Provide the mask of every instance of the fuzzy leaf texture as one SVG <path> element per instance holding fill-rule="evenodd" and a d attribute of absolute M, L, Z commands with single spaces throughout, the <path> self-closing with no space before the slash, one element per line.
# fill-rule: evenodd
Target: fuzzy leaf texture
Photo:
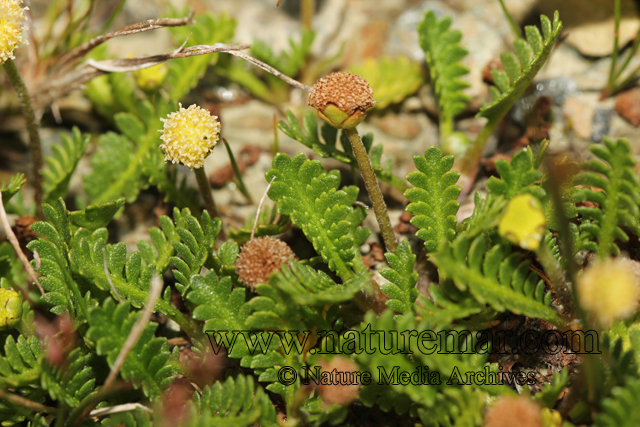
<path fill-rule="evenodd" d="M 456 369 L 463 373 L 469 370 L 479 371 L 484 369 L 487 355 L 465 353 L 462 346 L 473 348 L 472 334 L 469 334 L 459 342 L 455 338 L 456 351 L 445 354 L 437 351 L 431 352 L 423 346 L 421 351 L 417 338 L 403 339 L 399 331 L 420 331 L 413 316 L 402 316 L 394 318 L 392 312 L 388 310 L 377 318 L 374 313 L 368 312 L 359 330 L 363 330 L 363 326 L 370 327 L 371 348 L 378 349 L 370 354 L 365 351 L 357 353 L 354 358 L 363 371 L 372 372 L 372 380 L 370 384 L 362 387 L 359 397 L 365 406 L 370 407 L 377 403 L 384 412 L 393 409 L 400 415 L 408 411 L 414 416 L 422 409 L 430 412 L 451 411 L 450 405 L 442 406 L 446 394 L 452 393 L 450 389 L 461 389 L 456 383 L 446 384 Z M 381 383 L 381 375 L 389 375 L 397 366 L 397 372 L 413 372 L 420 366 L 428 366 L 430 373 L 438 373 L 441 382 L 402 384 L 396 380 L 389 384 Z M 470 386 L 474 389 L 480 388 L 492 395 L 508 392 L 505 387 L 493 385 L 480 385 L 479 387 Z M 371 331 L 385 331 L 384 343 L 379 333 L 372 333 Z M 458 335 L 459 331 L 447 331 Z M 413 352 L 410 356 L 406 351 Z"/>
<path fill-rule="evenodd" d="M 24 174 L 17 174 L 12 176 L 6 186 L 2 182 L 2 186 L 0 189 L 0 193 L 2 197 L 2 201 L 5 206 L 13 196 L 17 194 L 22 187 L 26 181 Z"/>
<path fill-rule="evenodd" d="M 235 378 L 232 377 L 223 382 L 219 381 L 212 385 L 204 388 L 201 394 L 195 393 L 193 398 L 198 414 L 193 417 L 187 427 L 205 427 L 213 425 L 224 427 L 239 427 L 243 426 L 250 427 L 257 425 L 265 427 L 278 427 L 278 423 L 275 409 L 269 397 L 260 386 L 254 383 L 253 377 L 240 375 Z"/>
<path fill-rule="evenodd" d="M 466 109 L 466 104 L 470 99 L 463 91 L 469 84 L 459 78 L 469 73 L 468 69 L 459 62 L 467 55 L 468 51 L 459 44 L 463 34 L 458 30 L 451 29 L 451 16 L 445 16 L 438 20 L 431 10 L 425 12 L 421 21 L 417 28 L 419 36 L 419 42 L 422 49 L 425 53 L 425 58 L 430 70 L 432 84 L 438 103 L 440 119 L 441 137 L 447 137 L 453 130 L 453 123 L 454 117 Z"/>
<path fill-rule="evenodd" d="M 279 213 L 291 216 L 293 224 L 302 229 L 305 235 L 332 271 L 336 272 L 344 281 L 354 276 L 354 272 L 361 271 L 364 267 L 359 252 L 359 247 L 368 237 L 370 230 L 358 226 L 366 216 L 366 212 L 361 207 L 353 208 L 358 194 L 358 187 L 352 186 L 339 189 L 340 179 L 339 171 L 326 172 L 318 160 L 307 160 L 303 153 L 292 158 L 279 152 L 273 160 L 273 168 L 266 173 L 267 182 L 276 177 L 269 191 L 269 197 L 278 202 Z"/>
<path fill-rule="evenodd" d="M 377 103 L 373 108 L 382 109 L 393 103 L 398 103 L 408 96 L 416 92 L 423 82 L 422 74 L 418 63 L 411 60 L 405 56 L 398 56 L 394 58 L 384 57 L 378 60 L 369 57 L 362 65 L 351 68 L 350 72 L 364 78 L 372 89 Z"/>
<path fill-rule="evenodd" d="M 488 179 L 487 184 L 487 192 L 492 195 L 497 196 L 502 196 L 508 200 L 521 193 L 530 193 L 539 198 L 543 197 L 545 193 L 540 186 L 534 185 L 542 177 L 542 173 L 534 167 L 533 158 L 533 153 L 530 146 L 516 152 L 509 161 L 498 159 L 495 164 L 500 178 L 493 176 Z"/>
<path fill-rule="evenodd" d="M 79 405 L 81 401 L 91 394 L 94 390 L 96 381 L 93 366 L 97 357 L 94 353 L 85 353 L 81 348 L 75 348 L 70 352 L 62 366 L 56 368 L 47 363 L 43 365 L 43 371 L 41 379 L 42 387 L 47 390 L 52 399 L 57 400 L 64 404 L 68 408 L 73 408 Z"/>
<path fill-rule="evenodd" d="M 319 134 L 316 113 L 308 112 L 303 116 L 302 127 L 291 110 L 286 112 L 287 121 L 278 121 L 278 128 L 291 138 L 297 140 L 307 147 L 312 149 L 322 158 L 333 158 L 357 169 L 358 166 L 347 137 L 343 132 L 339 138 L 337 129 L 323 121 Z M 377 177 L 401 191 L 405 191 L 408 187 L 402 179 L 392 173 L 390 164 L 383 167 L 380 163 L 380 158 L 382 154 L 382 145 L 373 146 L 373 134 L 369 133 L 361 137 L 365 149 L 370 152 L 372 165 Z M 336 147 L 338 138 L 342 146 L 342 151 Z"/>
<path fill-rule="evenodd" d="M 207 261 L 211 262 L 211 259 L 215 241 L 221 229 L 221 221 L 218 217 L 211 219 L 207 211 L 204 211 L 200 222 L 190 213 L 189 209 L 185 209 L 181 212 L 178 208 L 174 208 L 175 233 L 179 236 L 179 239 L 171 242 L 178 256 L 171 257 L 171 261 L 176 268 L 173 273 L 177 280 L 176 287 L 184 296 L 190 284 L 190 280 L 193 275 L 199 274 Z"/>
<path fill-rule="evenodd" d="M 595 203 L 600 207 L 591 207 L 581 206 L 577 209 L 583 219 L 580 229 L 581 235 L 586 235 L 588 240 L 583 242 L 582 246 L 591 250 L 597 250 L 597 257 L 602 258 L 618 254 L 620 250 L 615 241 L 619 240 L 625 242 L 630 238 L 622 226 L 636 234 L 640 234 L 640 227 L 638 220 L 640 213 L 638 206 L 640 202 L 640 183 L 634 169 L 636 162 L 630 151 L 629 143 L 625 139 L 613 140 L 604 137 L 604 145 L 592 144 L 589 148 L 598 159 L 586 161 L 582 165 L 582 171 L 574 179 L 574 184 L 585 186 L 573 193 L 573 201 L 587 201 Z"/>
<path fill-rule="evenodd" d="M 13 388 L 24 387 L 35 384 L 39 381 L 41 371 L 40 360 L 43 354 L 43 350 L 41 344 L 35 336 L 27 337 L 20 334 L 16 340 L 10 335 L 5 337 L 4 348 L 4 355 L 0 356 L 0 386 L 3 388 Z"/>
<path fill-rule="evenodd" d="M 459 186 L 455 185 L 460 175 L 458 171 L 451 171 L 454 159 L 451 155 L 443 157 L 439 149 L 432 145 L 426 152 L 424 156 L 414 156 L 414 164 L 418 170 L 407 175 L 407 180 L 416 187 L 406 191 L 405 196 L 412 202 L 406 207 L 407 212 L 415 215 L 411 220 L 412 224 L 420 229 L 416 234 L 419 238 L 425 241 L 425 249 L 429 252 L 435 252 L 442 241 L 452 241 L 456 234 L 456 227 L 457 221 L 456 216 L 459 206 L 457 199 L 461 190 Z"/>
<path fill-rule="evenodd" d="M 139 242 L 140 251 L 136 251 L 128 255 L 125 244 L 121 242 L 114 245 L 108 245 L 108 232 L 104 227 L 92 231 L 84 228 L 74 229 L 73 235 L 69 220 L 70 214 L 61 198 L 53 207 L 47 204 L 43 204 L 43 210 L 48 221 L 33 223 L 32 228 L 41 238 L 27 244 L 30 250 L 37 250 L 40 260 L 39 273 L 43 275 L 39 280 L 47 291 L 47 299 L 53 305 L 52 312 L 56 314 L 69 313 L 76 323 L 83 321 L 86 308 L 91 304 L 96 305 L 98 301 L 89 299 L 91 293 L 103 298 L 112 293 L 111 283 L 120 297 L 128 301 L 135 307 L 142 307 L 147 301 L 150 282 L 154 271 L 164 272 L 168 265 L 173 249 L 165 236 L 169 234 L 171 241 L 178 241 L 179 237 L 169 225 L 173 225 L 169 219 L 161 220 L 166 229 L 166 234 L 155 228 L 150 229 L 150 234 L 153 245 Z M 156 309 L 181 325 L 186 331 L 193 332 L 193 325 L 182 313 L 170 304 L 170 292 L 165 292 L 164 297 L 156 302 Z"/>
<path fill-rule="evenodd" d="M 138 116 L 131 113 L 119 113 L 114 116 L 115 125 L 121 133 L 108 132 L 100 136 L 98 140 L 99 149 L 91 160 L 92 171 L 83 177 L 85 190 L 92 204 L 100 204 L 124 197 L 130 202 L 135 200 L 140 190 L 148 186 L 148 181 L 142 171 L 142 162 L 152 149 L 157 150 L 159 144 L 158 129 L 161 124 L 159 117 L 165 116 L 169 111 L 169 106 L 165 104 L 163 110 L 156 110 L 148 101 L 139 101 L 138 106 Z"/>
<path fill-rule="evenodd" d="M 52 203 L 60 197 L 66 196 L 71 177 L 79 161 L 85 153 L 90 139 L 90 135 L 82 135 L 79 129 L 74 127 L 70 136 L 62 134 L 62 143 L 52 145 L 53 155 L 45 158 L 47 169 L 42 170 L 44 196 L 44 200 L 48 203 Z"/>
<path fill-rule="evenodd" d="M 297 369 L 302 367 L 302 355 L 306 347 L 310 346 L 314 340 L 312 330 L 330 331 L 337 315 L 338 307 L 337 303 L 351 300 L 356 293 L 368 285 L 370 275 L 365 271 L 361 271 L 358 275 L 341 285 L 337 284 L 324 273 L 291 260 L 289 265 L 278 272 L 271 275 L 269 284 L 258 284 L 256 289 L 260 296 L 252 299 L 248 304 L 255 311 L 246 319 L 245 326 L 252 330 L 261 331 L 267 329 L 285 331 L 285 335 L 276 337 L 265 334 L 267 339 L 271 338 L 270 344 L 262 336 L 262 348 L 269 351 L 244 356 L 240 365 L 253 368 L 262 382 L 272 382 L 266 389 L 284 395 L 289 391 L 278 382 L 277 370 L 274 365 L 284 365 L 293 366 Z"/>
<path fill-rule="evenodd" d="M 417 305 L 417 313 L 421 316 L 420 326 L 422 329 L 435 330 L 445 329 L 455 321 L 459 324 L 464 324 L 463 319 L 477 314 L 484 310 L 484 305 L 478 302 L 468 290 L 464 291 L 460 291 L 451 281 L 445 280 L 438 286 L 431 286 L 429 290 L 430 298 L 420 297 L 420 301 Z"/>
<path fill-rule="evenodd" d="M 487 118 L 491 121 L 495 121 L 504 116 L 506 113 L 521 96 L 550 56 L 562 29 L 562 23 L 559 19 L 559 15 L 556 10 L 552 23 L 546 15 L 541 15 L 541 23 L 543 30 L 543 34 L 534 26 L 525 26 L 526 41 L 522 39 L 516 39 L 514 46 L 515 53 L 504 53 L 500 55 L 504 70 L 492 70 L 492 75 L 495 85 L 491 87 L 492 102 L 483 106 L 477 116 Z"/>
<path fill-rule="evenodd" d="M 399 244 L 395 254 L 388 252 L 384 254 L 391 268 L 384 268 L 380 269 L 380 274 L 392 283 L 380 284 L 380 288 L 390 299 L 386 301 L 386 305 L 393 310 L 402 314 L 415 314 L 416 309 L 415 302 L 419 292 L 416 286 L 419 274 L 414 272 L 414 268 L 416 257 L 412 252 L 410 244 L 406 239 Z"/>
<path fill-rule="evenodd" d="M 510 253 L 508 245 L 499 244 L 494 246 L 485 253 L 486 240 L 482 235 L 474 239 L 462 234 L 454 242 L 445 244 L 432 258 L 440 270 L 448 277 L 453 279 L 457 287 L 462 290 L 468 289 L 478 302 L 488 304 L 498 312 L 508 310 L 514 313 L 545 320 L 557 325 L 561 323 L 560 317 L 550 306 L 551 292 L 545 292 L 544 283 L 535 272 L 530 271 L 528 261 L 520 262 L 520 253 Z"/>
<path fill-rule="evenodd" d="M 137 343 L 128 354 L 121 368 L 121 375 L 123 379 L 132 381 L 136 388 L 142 388 L 145 396 L 153 399 L 159 396 L 164 388 L 171 383 L 174 374 L 172 365 L 168 363 L 170 357 L 169 346 L 166 338 L 153 336 L 158 324 L 150 322 L 145 327 Z M 97 355 L 106 356 L 109 367 L 113 365 L 129 334 L 141 312 L 129 312 L 130 306 L 127 302 L 116 304 L 111 298 L 107 298 L 102 307 L 96 307 L 91 310 L 89 316 L 89 327 L 86 337 L 95 342 Z"/>

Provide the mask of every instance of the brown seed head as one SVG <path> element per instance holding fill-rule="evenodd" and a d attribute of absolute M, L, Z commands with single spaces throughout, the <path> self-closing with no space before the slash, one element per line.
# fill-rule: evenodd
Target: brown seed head
<path fill-rule="evenodd" d="M 326 406 L 335 405 L 345 405 L 355 401 L 358 397 L 360 388 L 360 384 L 350 383 L 350 379 L 355 378 L 355 373 L 358 369 L 357 365 L 350 360 L 342 357 L 335 357 L 329 362 L 322 360 L 319 362 L 323 371 L 334 372 L 334 380 L 339 374 L 342 381 L 338 380 L 341 384 L 325 384 L 321 383 L 318 387 L 318 392 Z"/>
<path fill-rule="evenodd" d="M 506 397 L 501 399 L 489 408 L 485 416 L 485 427 L 510 427 L 514 426 L 527 427 L 542 427 L 541 412 L 541 407 L 537 404 L 528 398 L 520 396 L 521 397 Z"/>
<path fill-rule="evenodd" d="M 241 251 L 235 263 L 236 271 L 241 282 L 254 289 L 257 284 L 262 283 L 267 283 L 270 275 L 274 272 L 279 270 L 282 264 L 288 264 L 291 258 L 297 259 L 290 247 L 284 242 L 269 236 L 256 238 L 250 240 L 242 246 Z"/>
<path fill-rule="evenodd" d="M 308 100 L 308 105 L 318 110 L 320 117 L 337 128 L 352 128 L 364 119 L 366 110 L 371 108 L 377 103 L 373 98 L 373 92 L 366 80 L 360 76 L 345 72 L 335 72 L 318 80 L 313 87 Z"/>

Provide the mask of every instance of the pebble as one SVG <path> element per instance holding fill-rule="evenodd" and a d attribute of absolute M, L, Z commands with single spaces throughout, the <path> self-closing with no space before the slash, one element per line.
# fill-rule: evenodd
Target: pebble
<path fill-rule="evenodd" d="M 591 57 L 600 57 L 610 55 L 612 51 L 614 40 L 614 30 L 613 1 L 605 0 L 592 0 L 588 2 L 581 0 L 540 0 L 538 4 L 538 10 L 552 19 L 555 9 L 559 11 L 560 18 L 563 23 L 564 31 L 567 35 L 566 42 L 576 49 L 583 55 Z M 640 27 L 640 20 L 634 0 L 621 0 L 621 15 L 619 44 L 620 48 L 634 39 Z"/>
<path fill-rule="evenodd" d="M 640 88 L 637 87 L 621 93 L 616 96 L 615 110 L 617 113 L 631 124 L 636 127 L 640 126 Z"/>

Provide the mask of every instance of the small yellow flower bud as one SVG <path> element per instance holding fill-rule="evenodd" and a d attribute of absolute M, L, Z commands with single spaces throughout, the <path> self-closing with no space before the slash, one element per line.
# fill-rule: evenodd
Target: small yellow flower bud
<path fill-rule="evenodd" d="M 524 249 L 531 250 L 535 250 L 538 248 L 546 227 L 546 220 L 541 206 L 537 199 L 533 196 L 529 194 L 522 194 L 514 197 L 508 204 L 500 220 L 498 229 L 499 234 L 511 242 L 518 245 Z"/>
<path fill-rule="evenodd" d="M 24 16 L 24 11 L 28 9 L 27 7 L 22 7 L 22 0 L 0 0 L 0 65 L 10 59 L 14 59 L 13 51 L 23 42 L 23 34 L 24 26 L 23 22 Z"/>
<path fill-rule="evenodd" d="M 180 163 L 192 169 L 197 169 L 203 167 L 205 158 L 211 153 L 218 141 L 221 126 L 216 116 L 212 116 L 208 111 L 192 104 L 188 109 L 184 109 L 180 103 L 180 108 L 178 112 L 170 113 L 167 119 L 160 119 L 165 123 L 161 138 L 164 142 L 159 146 L 165 152 L 165 162 Z"/>
<path fill-rule="evenodd" d="M 156 90 L 160 87 L 167 75 L 169 70 L 166 64 L 162 63 L 155 66 L 150 67 L 134 71 L 133 74 L 138 87 L 146 91 L 152 91 Z"/>
<path fill-rule="evenodd" d="M 0 288 L 0 330 L 8 330 L 14 328 L 21 320 L 23 311 L 22 304 L 22 296 L 20 293 L 10 289 Z"/>
<path fill-rule="evenodd" d="M 366 111 L 374 106 L 376 102 L 373 98 L 373 92 L 366 80 L 358 75 L 345 72 L 335 72 L 318 80 L 313 87 L 308 100 L 308 105 L 316 109 L 320 117 L 326 122 L 339 129 L 351 129 L 358 125 L 366 116 Z"/>
<path fill-rule="evenodd" d="M 601 261 L 597 261 L 585 269 L 583 273 L 577 278 L 578 292 L 580 305 L 592 315 L 600 325 L 606 328 L 614 320 L 626 318 L 635 312 L 638 306 L 638 301 L 640 297 L 638 277 L 632 268 L 633 261 L 620 258 L 611 258 Z"/>

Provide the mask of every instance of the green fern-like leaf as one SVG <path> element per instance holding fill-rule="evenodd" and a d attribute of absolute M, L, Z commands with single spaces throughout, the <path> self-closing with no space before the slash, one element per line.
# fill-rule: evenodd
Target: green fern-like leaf
<path fill-rule="evenodd" d="M 41 345 L 37 338 L 33 336 L 27 338 L 23 335 L 19 335 L 16 342 L 12 336 L 7 336 L 4 343 L 4 355 L 0 357 L 0 386 L 5 389 L 9 387 L 15 388 L 20 387 L 24 387 L 35 383 L 39 380 L 41 371 L 40 360 L 43 354 L 43 350 Z"/>
<path fill-rule="evenodd" d="M 425 241 L 425 247 L 428 252 L 434 252 L 443 240 L 450 241 L 454 239 L 457 220 L 456 216 L 459 206 L 457 199 L 461 190 L 456 184 L 460 174 L 456 171 L 450 171 L 453 164 L 453 156 L 443 156 L 438 147 L 432 146 L 426 151 L 424 156 L 414 156 L 414 162 L 418 170 L 407 175 L 407 180 L 416 187 L 406 191 L 405 196 L 412 202 L 406 207 L 406 211 L 415 215 L 411 220 L 412 224 L 420 229 L 416 234 L 419 238 Z"/>
<path fill-rule="evenodd" d="M 599 427 L 630 427 L 640 425 L 640 406 L 637 405 L 640 400 L 640 378 L 632 378 L 627 381 L 625 385 L 613 388 L 611 397 L 605 399 L 602 403 L 603 411 L 596 416 L 596 421 L 595 425 Z"/>
<path fill-rule="evenodd" d="M 588 161 L 582 164 L 583 171 L 574 178 L 574 184 L 600 188 L 603 192 L 587 188 L 578 189 L 573 195 L 573 201 L 590 201 L 598 204 L 600 208 L 594 207 L 577 207 L 578 211 L 584 219 L 581 228 L 581 232 L 586 234 L 592 244 L 583 243 L 582 248 L 595 249 L 592 238 L 597 238 L 597 255 L 601 258 L 618 254 L 620 250 L 615 241 L 620 240 L 625 242 L 629 240 L 627 233 L 620 227 L 625 227 L 635 234 L 640 234 L 640 226 L 638 222 L 640 197 L 639 183 L 638 178 L 634 171 L 635 160 L 630 153 L 629 143 L 623 139 L 615 141 L 605 138 L 604 145 L 591 145 L 589 150 L 600 159 Z"/>
<path fill-rule="evenodd" d="M 328 304 L 333 304 L 349 300 L 353 297 L 355 293 L 363 289 L 367 284 L 369 280 L 368 274 L 364 270 L 352 279 L 342 284 L 336 284 L 327 274 L 292 260 L 289 265 L 284 267 L 270 279 L 270 286 L 281 295 L 279 299 L 290 299 L 301 307 L 310 306 L 321 307 Z M 258 288 L 258 293 L 263 294 L 267 287 Z"/>
<path fill-rule="evenodd" d="M 357 330 L 363 331 L 364 324 L 369 331 L 386 331 L 384 338 L 375 333 L 369 335 L 372 341 L 372 348 L 385 349 L 385 351 L 365 352 L 358 353 L 354 358 L 362 369 L 372 373 L 371 383 L 362 387 L 360 394 L 361 402 L 368 407 L 378 404 L 383 411 L 394 409 L 400 415 L 410 410 L 412 415 L 417 415 L 421 410 L 438 411 L 448 393 L 447 389 L 467 388 L 473 390 L 473 385 L 451 385 L 450 379 L 456 370 L 463 372 L 484 369 L 486 355 L 471 354 L 460 351 L 463 347 L 457 347 L 457 352 L 440 353 L 420 350 L 419 338 L 403 339 L 398 333 L 399 338 L 390 338 L 394 335 L 392 331 L 407 331 L 418 330 L 414 316 L 402 316 L 394 318 L 393 313 L 388 310 L 378 317 L 372 312 L 368 312 L 363 323 Z M 397 379 L 390 382 L 388 375 L 395 370 L 397 374 L 403 371 L 411 373 L 428 365 L 430 374 L 437 374 L 438 380 L 421 381 L 417 384 L 412 382 L 402 384 Z M 478 386 L 490 394 L 500 394 L 508 391 L 503 386 L 485 384 Z M 473 347 L 471 333 L 466 338 L 454 345 L 465 345 Z M 453 409 L 448 405 L 442 409 L 448 411 Z M 381 377 L 386 374 L 386 380 Z"/>
<path fill-rule="evenodd" d="M 169 347 L 166 338 L 153 336 L 158 325 L 151 321 L 144 329 L 138 341 L 126 357 L 121 369 L 123 379 L 131 381 L 137 388 L 141 387 L 145 395 L 152 399 L 158 397 L 166 386 L 171 383 L 173 374 L 172 365 L 167 363 L 170 357 Z M 87 338 L 95 342 L 97 354 L 105 357 L 111 367 L 114 363 L 140 313 L 136 312 L 130 313 L 128 302 L 116 304 L 111 298 L 107 298 L 102 307 L 94 307 L 89 314 L 89 328 L 86 334 Z"/>
<path fill-rule="evenodd" d="M 507 246 L 501 244 L 495 245 L 485 254 L 486 241 L 482 235 L 472 240 L 466 235 L 462 235 L 452 243 L 445 244 L 433 257 L 434 261 L 440 270 L 448 277 L 452 278 L 460 290 L 469 289 L 472 295 L 481 303 L 487 303 L 497 311 L 509 310 L 515 313 L 546 320 L 555 324 L 560 324 L 561 320 L 557 313 L 549 307 L 551 296 L 550 292 L 545 292 L 544 283 L 535 273 L 530 271 L 528 262 L 520 262 L 520 253 L 509 254 Z"/>
<path fill-rule="evenodd" d="M 380 274 L 392 283 L 380 284 L 380 289 L 392 299 L 386 301 L 386 305 L 393 310 L 402 314 L 414 314 L 416 310 L 415 301 L 419 293 L 416 285 L 418 278 L 418 273 L 414 273 L 414 268 L 416 257 L 411 250 L 410 244 L 407 240 L 403 240 L 398 246 L 396 254 L 388 252 L 384 255 L 391 268 L 384 268 L 380 270 Z"/>
<path fill-rule="evenodd" d="M 179 241 L 179 236 L 167 226 L 166 234 L 157 229 L 150 230 L 151 237 L 156 249 L 148 244 L 141 245 L 141 251 L 136 251 L 127 256 L 126 245 L 121 242 L 114 245 L 108 245 L 108 231 L 104 228 L 99 228 L 93 231 L 81 227 L 72 234 L 69 219 L 70 215 L 61 199 L 53 206 L 43 203 L 43 210 L 48 221 L 33 223 L 32 228 L 41 238 L 28 244 L 29 249 L 38 253 L 40 265 L 38 270 L 43 276 L 39 280 L 47 291 L 47 299 L 54 307 L 50 310 L 56 314 L 69 313 L 77 324 L 83 322 L 89 305 L 97 305 L 97 300 L 89 298 L 91 293 L 103 293 L 103 297 L 112 292 L 111 284 L 120 297 L 125 299 L 136 307 L 141 307 L 146 303 L 151 279 L 157 265 L 167 267 L 173 250 L 165 235 L 170 235 L 170 242 Z M 196 330 L 186 316 L 170 304 L 170 291 L 168 287 L 162 298 L 156 302 L 156 309 L 178 323 L 190 334 Z M 162 222 L 164 226 L 171 222 L 168 218 Z"/>
<path fill-rule="evenodd" d="M 455 321 L 461 324 L 463 319 L 477 314 L 485 310 L 485 306 L 477 301 L 469 291 L 461 291 L 457 288 L 449 281 L 444 281 L 438 286 L 434 285 L 430 287 L 429 291 L 431 300 L 422 296 L 418 304 L 417 313 L 421 317 L 420 322 L 421 329 L 434 330 L 440 330 L 446 328 Z"/>
<path fill-rule="evenodd" d="M 279 212 L 290 216 L 294 225 L 302 229 L 305 235 L 332 271 L 336 272 L 344 281 L 354 276 L 353 269 L 357 272 L 365 268 L 359 254 L 359 247 L 369 235 L 370 230 L 358 227 L 367 214 L 361 207 L 353 208 L 358 194 L 358 188 L 354 186 L 338 189 L 340 182 L 340 171 L 334 170 L 327 173 L 321 166 L 319 161 L 307 160 L 303 154 L 298 154 L 292 159 L 284 154 L 277 154 L 273 162 L 273 168 L 265 174 L 268 181 L 276 178 L 269 191 L 269 197 L 278 202 Z"/>
<path fill-rule="evenodd" d="M 210 425 L 235 427 L 240 426 L 252 427 L 258 425 L 265 427 L 278 427 L 278 423 L 275 409 L 268 396 L 260 386 L 254 383 L 253 376 L 238 376 L 234 378 L 229 378 L 223 383 L 218 381 L 212 386 L 205 387 L 201 394 L 195 393 L 194 400 L 198 409 L 198 414 L 189 425 L 189 427 L 205 427 Z"/>
<path fill-rule="evenodd" d="M 79 403 L 93 392 L 95 385 L 95 373 L 92 366 L 92 360 L 96 357 L 94 353 L 85 353 L 79 347 L 70 352 L 65 361 L 64 366 L 57 369 L 46 363 L 43 365 L 41 381 L 43 389 L 47 390 L 52 399 L 60 401 L 68 408 L 73 408 L 79 405 Z"/>
<path fill-rule="evenodd" d="M 71 177 L 76 168 L 78 162 L 84 154 L 87 148 L 90 139 L 89 135 L 82 135 L 78 128 L 74 126 L 71 136 L 62 135 L 62 144 L 57 144 L 52 146 L 53 156 L 44 158 L 48 168 L 42 171 L 44 196 L 44 200 L 48 203 L 52 203 L 60 197 L 65 198 Z"/>
<path fill-rule="evenodd" d="M 500 55 L 504 70 L 491 70 L 495 85 L 491 87 L 492 102 L 482 107 L 477 117 L 486 117 L 492 122 L 497 122 L 513 105 L 524 92 L 549 57 L 562 30 L 562 25 L 557 10 L 554 16 L 553 23 L 545 16 L 541 14 L 542 35 L 534 25 L 525 27 L 526 40 L 517 38 L 514 44 L 515 53 L 504 53 Z"/>
<path fill-rule="evenodd" d="M 297 140 L 307 147 L 312 149 L 322 158 L 333 158 L 352 167 L 357 168 L 357 162 L 352 152 L 350 143 L 343 132 L 339 139 L 337 129 L 328 124 L 323 122 L 319 133 L 316 115 L 312 112 L 307 113 L 303 116 L 302 127 L 292 112 L 287 111 L 286 115 L 287 121 L 278 121 L 278 128 L 291 138 Z M 361 137 L 367 151 L 371 153 L 371 160 L 374 171 L 379 179 L 391 185 L 401 191 L 405 191 L 408 187 L 402 179 L 392 173 L 390 164 L 383 167 L 380 163 L 380 158 L 382 154 L 382 145 L 373 146 L 373 134 L 369 133 Z M 336 147 L 338 140 L 341 142 L 342 150 Z"/>
<path fill-rule="evenodd" d="M 500 159 L 496 161 L 496 168 L 501 178 L 490 177 L 487 183 L 487 189 L 488 193 L 496 196 L 501 196 L 508 200 L 519 194 L 526 192 L 530 193 L 539 198 L 543 198 L 544 192 L 541 187 L 532 185 L 541 179 L 542 173 L 534 167 L 533 158 L 533 153 L 530 147 L 527 147 L 514 154 L 510 161 Z"/>
<path fill-rule="evenodd" d="M 426 11 L 418 27 L 419 41 L 421 47 L 425 53 L 425 58 L 429 68 L 433 87 L 439 104 L 440 130 L 442 140 L 453 132 L 453 121 L 456 115 L 464 111 L 469 98 L 463 91 L 469 84 L 459 78 L 469 73 L 468 69 L 459 62 L 469 53 L 459 43 L 463 34 L 458 30 L 454 30 L 450 28 L 452 21 L 450 15 L 437 19 L 433 11 Z"/>
<path fill-rule="evenodd" d="M 125 203 L 125 198 L 121 198 L 98 206 L 88 206 L 83 210 L 79 211 L 69 212 L 69 218 L 72 223 L 80 227 L 86 228 L 90 230 L 95 230 L 106 226 Z"/>
<path fill-rule="evenodd" d="M 2 197 L 3 204 L 6 205 L 13 196 L 17 194 L 26 181 L 24 174 L 16 174 L 11 177 L 8 184 L 5 186 L 3 181 L 0 189 L 0 193 Z"/>
<path fill-rule="evenodd" d="M 221 226 L 221 222 L 219 218 L 215 218 L 211 219 L 208 213 L 204 211 L 202 216 L 201 223 L 194 217 L 190 213 L 189 209 L 185 209 L 181 212 L 176 207 L 174 211 L 175 231 L 180 239 L 176 241 L 171 242 L 178 256 L 171 257 L 171 261 L 177 269 L 172 271 L 178 282 L 176 286 L 179 291 L 185 294 L 189 286 L 191 277 L 196 274 L 199 274 L 206 262 L 211 262 L 211 259 L 215 241 L 220 231 Z"/>
<path fill-rule="evenodd" d="M 379 60 L 369 58 L 364 63 L 349 70 L 351 73 L 362 76 L 369 84 L 373 91 L 377 103 L 374 108 L 382 109 L 393 103 L 397 103 L 418 90 L 423 83 L 423 79 L 419 64 L 410 60 L 404 56 L 399 56 L 394 58 L 385 57 Z"/>

